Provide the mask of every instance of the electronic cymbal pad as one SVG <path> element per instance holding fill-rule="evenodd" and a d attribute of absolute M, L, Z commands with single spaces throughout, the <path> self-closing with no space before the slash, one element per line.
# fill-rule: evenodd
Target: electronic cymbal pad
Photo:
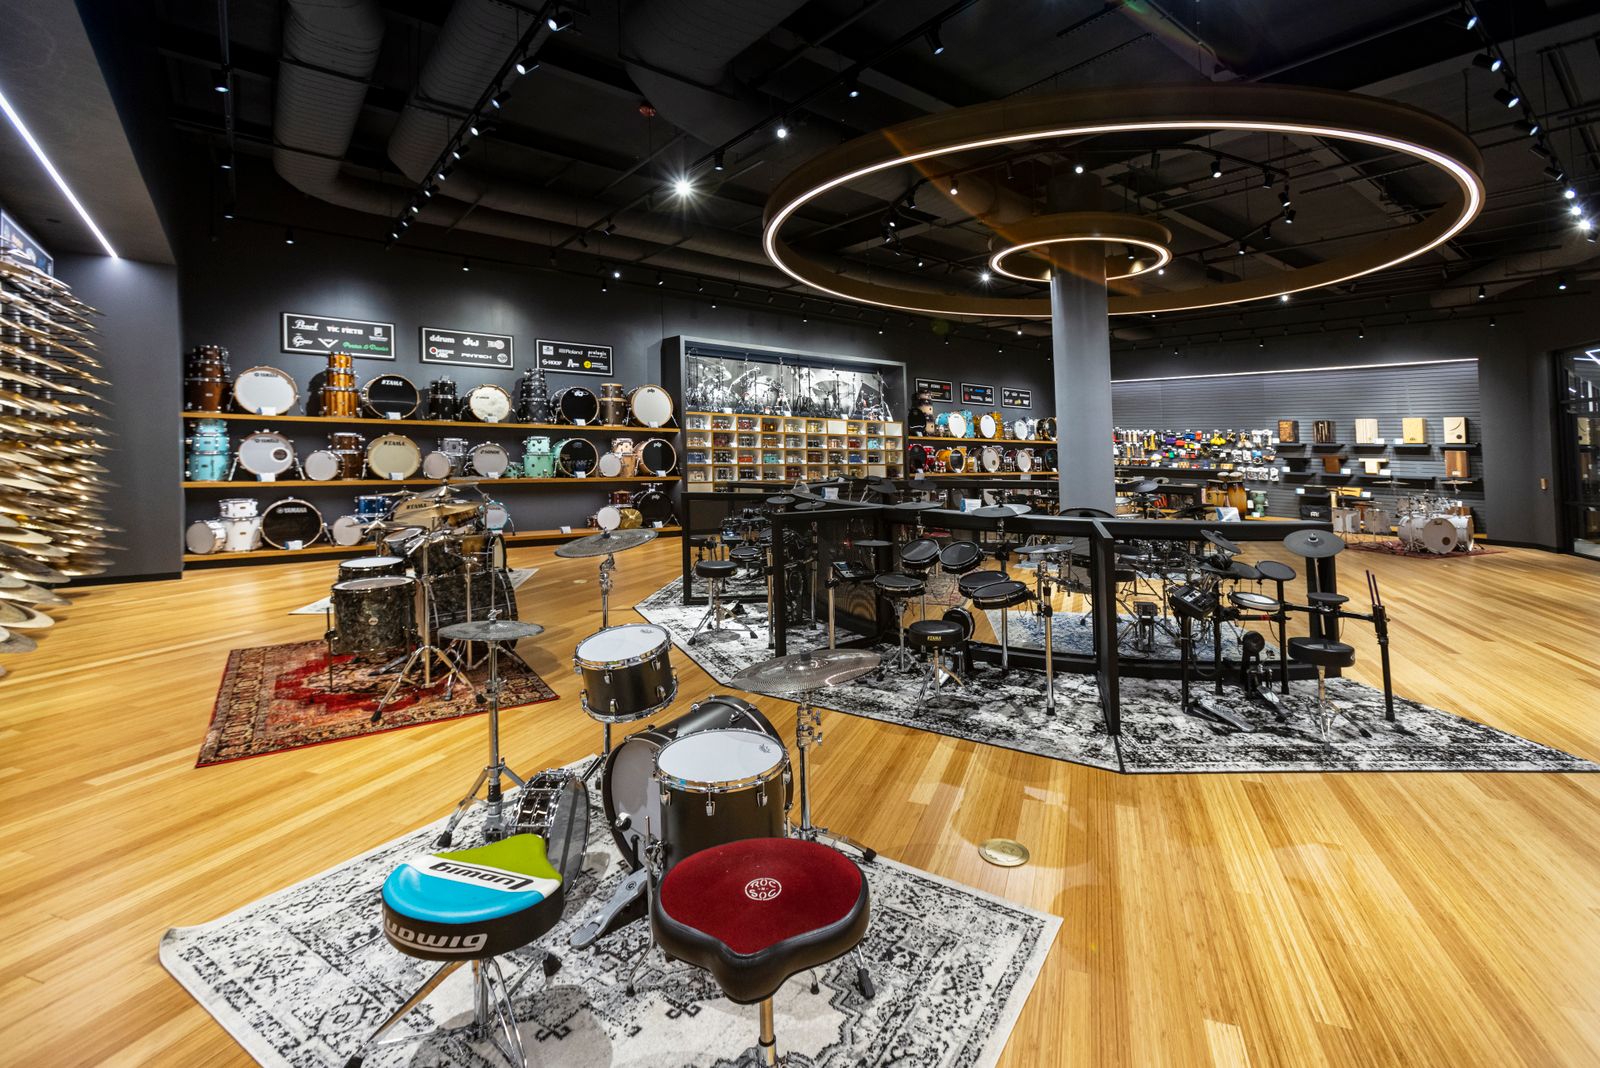
<path fill-rule="evenodd" d="M 581 558 L 603 556 L 640 546 L 654 540 L 658 535 L 656 530 L 648 528 L 631 528 L 599 533 L 581 538 L 558 547 L 555 551 L 555 556 L 567 558 Z"/>
<path fill-rule="evenodd" d="M 932 501 L 907 501 L 888 506 L 900 511 L 915 512 L 945 507 L 941 503 Z"/>
<path fill-rule="evenodd" d="M 1018 504 L 1003 504 L 979 508 L 967 514 L 980 518 L 1009 519 L 1025 514 L 1031 510 L 1030 506 Z"/>
<path fill-rule="evenodd" d="M 1020 547 L 1014 550 L 1017 555 L 1024 557 L 1041 557 L 1068 553 L 1072 551 L 1072 546 L 1065 543 L 1047 543 Z"/>
<path fill-rule="evenodd" d="M 1235 542 L 1214 531 L 1204 530 L 1200 533 L 1204 539 L 1217 548 L 1231 555 L 1239 554 L 1241 549 Z"/>
<path fill-rule="evenodd" d="M 862 650 L 847 650 L 839 649 L 792 654 L 749 666 L 733 676 L 729 683 L 738 688 L 776 695 L 802 693 L 843 684 L 876 670 L 881 662 L 879 654 Z"/>
<path fill-rule="evenodd" d="M 1157 492 L 1161 489 L 1161 484 L 1151 479 L 1144 479 L 1134 484 L 1130 492 L 1136 495 L 1149 495 Z"/>
<path fill-rule="evenodd" d="M 441 637 L 452 640 L 487 642 L 500 641 L 510 641 L 537 636 L 545 631 L 541 625 L 510 619 L 484 619 L 467 621 L 441 627 L 438 632 Z"/>
<path fill-rule="evenodd" d="M 1290 533 L 1283 539 L 1283 543 L 1289 551 L 1306 558 L 1324 558 L 1334 556 L 1345 548 L 1345 544 L 1343 540 L 1330 532 L 1311 530 L 1301 530 Z"/>

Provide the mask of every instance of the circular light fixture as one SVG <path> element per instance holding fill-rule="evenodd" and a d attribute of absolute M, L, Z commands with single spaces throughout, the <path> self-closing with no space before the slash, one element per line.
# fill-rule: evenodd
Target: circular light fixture
<path fill-rule="evenodd" d="M 859 137 L 811 159 L 780 182 L 768 200 L 763 227 L 763 246 L 770 260 L 793 279 L 837 298 L 939 316 L 1045 318 L 1051 314 L 1047 296 L 1016 298 L 969 293 L 932 293 L 838 275 L 828 265 L 793 248 L 782 236 L 783 227 L 800 209 L 825 194 L 889 170 L 936 159 L 941 170 L 957 155 L 1018 143 L 1116 134 L 1254 132 L 1352 142 L 1397 153 L 1431 166 L 1450 179 L 1455 188 L 1430 215 L 1358 250 L 1309 266 L 1187 291 L 1115 295 L 1108 299 L 1109 314 L 1122 315 L 1216 307 L 1333 285 L 1399 265 L 1443 244 L 1467 226 L 1481 209 L 1485 198 L 1479 150 L 1465 133 L 1433 114 L 1393 101 L 1328 90 L 1260 85 L 1132 88 L 1113 94 L 1087 90 L 1002 101 L 933 114 Z M 1002 240 L 1026 223 L 990 222 Z"/>
<path fill-rule="evenodd" d="M 1119 243 L 1131 248 L 1124 259 L 1106 258 L 1106 281 L 1128 278 L 1162 268 L 1172 259 L 1168 245 L 1172 238 L 1170 231 L 1158 223 L 1141 217 L 1110 212 L 1082 212 L 1033 217 L 1020 223 L 1008 225 L 1001 237 L 1007 243 L 995 251 L 989 262 L 990 269 L 998 274 L 1024 282 L 1048 282 L 1050 269 L 1071 270 L 1067 263 L 1057 261 L 1048 250 L 1053 246 L 1086 243 Z M 1133 246 L 1155 253 L 1154 260 L 1134 260 Z M 1024 255 L 1029 261 L 1030 272 L 1011 258 Z"/>

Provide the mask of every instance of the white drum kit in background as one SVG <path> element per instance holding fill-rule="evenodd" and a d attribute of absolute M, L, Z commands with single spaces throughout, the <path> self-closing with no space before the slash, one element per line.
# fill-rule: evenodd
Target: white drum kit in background
<path fill-rule="evenodd" d="M 187 529 L 185 543 L 190 552 L 197 554 L 248 552 L 259 548 L 262 540 L 263 518 L 259 512 L 259 502 L 253 498 L 224 498 L 218 502 L 219 518 L 196 521 Z"/>
<path fill-rule="evenodd" d="M 1396 530 L 1403 548 L 1409 551 L 1445 555 L 1455 551 L 1472 552 L 1474 535 L 1472 517 L 1462 501 L 1443 497 L 1430 491 L 1398 499 Z"/>

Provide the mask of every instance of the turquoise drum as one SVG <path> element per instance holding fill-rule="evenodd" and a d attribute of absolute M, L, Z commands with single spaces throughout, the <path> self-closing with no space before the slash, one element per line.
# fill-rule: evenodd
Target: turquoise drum
<path fill-rule="evenodd" d="M 224 420 L 204 419 L 195 421 L 191 437 L 187 441 L 188 448 L 186 480 L 199 482 L 222 481 L 227 479 L 231 452 L 227 425 Z"/>
<path fill-rule="evenodd" d="M 970 410 L 962 410 L 959 412 L 964 430 L 963 437 L 968 438 L 975 438 L 977 429 L 976 415 Z"/>
<path fill-rule="evenodd" d="M 546 478 L 555 477 L 555 455 L 552 449 L 552 439 L 546 436 L 530 436 L 524 440 L 523 477 L 532 478 Z"/>

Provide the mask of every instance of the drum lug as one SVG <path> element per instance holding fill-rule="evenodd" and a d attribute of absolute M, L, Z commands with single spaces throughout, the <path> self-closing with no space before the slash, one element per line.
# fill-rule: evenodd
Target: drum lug
<path fill-rule="evenodd" d="M 765 807 L 767 803 L 767 796 L 765 786 L 763 786 L 758 789 L 756 797 L 759 807 Z"/>
<path fill-rule="evenodd" d="M 715 809 L 715 802 L 714 798 L 708 795 L 705 805 L 706 815 L 710 816 L 714 815 Z"/>
<path fill-rule="evenodd" d="M 613 679 L 612 674 L 609 670 L 603 673 L 603 680 L 608 685 L 612 684 Z"/>

